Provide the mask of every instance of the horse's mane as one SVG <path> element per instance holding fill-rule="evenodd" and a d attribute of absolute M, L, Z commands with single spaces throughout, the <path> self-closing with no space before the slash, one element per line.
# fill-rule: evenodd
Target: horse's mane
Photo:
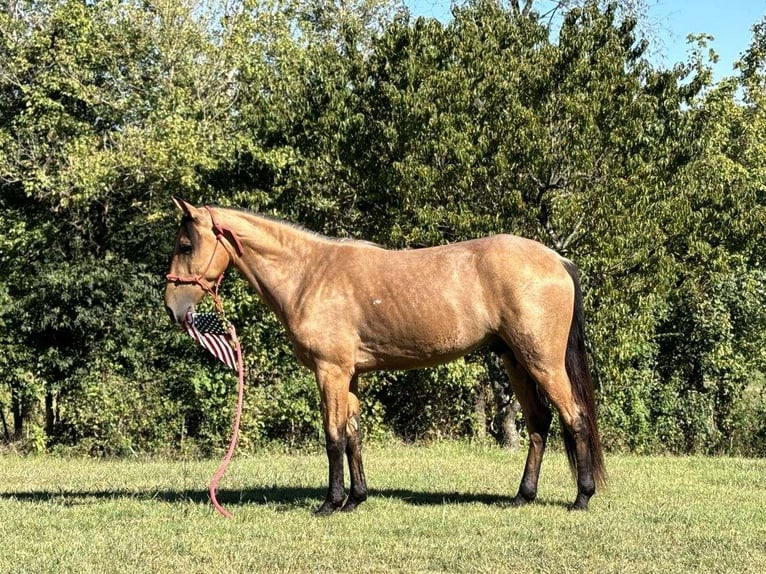
<path fill-rule="evenodd" d="M 355 243 L 364 244 L 381 248 L 385 247 L 374 242 L 353 238 L 339 238 L 328 236 L 310 229 L 301 224 L 292 222 L 278 217 L 253 211 L 245 208 L 213 205 L 212 208 L 227 211 L 233 211 L 250 218 L 263 220 L 293 229 L 319 240 L 334 243 Z"/>

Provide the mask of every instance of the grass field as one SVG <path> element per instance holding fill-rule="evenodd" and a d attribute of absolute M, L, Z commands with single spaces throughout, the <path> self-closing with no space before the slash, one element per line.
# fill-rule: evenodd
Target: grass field
<path fill-rule="evenodd" d="M 269 453 L 235 459 L 221 482 L 220 499 L 235 516 L 229 521 L 215 514 L 207 500 L 207 483 L 219 461 L 156 461 L 76 459 L 0 456 L 0 573 L 331 572 L 596 572 L 601 573 L 766 572 L 766 460 L 720 458 L 607 456 L 611 487 L 593 498 L 588 514 L 566 511 L 576 492 L 563 454 L 549 453 L 544 464 L 538 503 L 518 510 L 508 506 L 521 474 L 524 452 L 509 453 L 485 444 L 439 443 L 430 446 L 372 445 L 366 448 L 366 469 L 372 497 L 354 514 L 317 518 L 311 514 L 324 495 L 326 464 L 324 454 Z"/>

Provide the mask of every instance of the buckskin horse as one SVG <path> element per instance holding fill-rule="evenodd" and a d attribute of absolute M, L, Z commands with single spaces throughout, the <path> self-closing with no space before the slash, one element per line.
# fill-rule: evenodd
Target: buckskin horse
<path fill-rule="evenodd" d="M 329 485 L 326 497 L 316 513 L 323 516 L 338 510 L 353 511 L 368 495 L 362 460 L 358 381 L 361 374 L 377 370 L 398 370 L 432 366 L 456 359 L 486 345 L 500 355 L 522 408 L 529 434 L 529 448 L 519 489 L 511 504 L 521 506 L 535 500 L 540 469 L 554 407 L 561 417 L 566 452 L 577 481 L 577 495 L 571 509 L 586 509 L 597 486 L 605 482 L 605 470 L 596 421 L 594 391 L 585 353 L 582 294 L 575 265 L 540 243 L 512 235 L 499 235 L 423 249 L 389 250 L 368 242 L 332 239 L 280 220 L 238 209 L 205 206 L 201 209 L 176 198 L 174 202 L 183 215 L 165 289 L 165 304 L 171 319 L 180 324 L 207 293 L 215 293 L 223 273 L 233 263 L 284 326 L 299 361 L 314 373 L 320 393 L 329 469 Z M 348 460 L 351 488 L 346 496 L 344 481 L 344 452 Z"/>

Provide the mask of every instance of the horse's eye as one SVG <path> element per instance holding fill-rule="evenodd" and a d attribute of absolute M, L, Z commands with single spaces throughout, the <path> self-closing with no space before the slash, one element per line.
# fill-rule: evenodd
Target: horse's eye
<path fill-rule="evenodd" d="M 179 251 L 183 254 L 190 254 L 192 251 L 192 245 L 189 243 L 181 243 L 179 247 Z"/>

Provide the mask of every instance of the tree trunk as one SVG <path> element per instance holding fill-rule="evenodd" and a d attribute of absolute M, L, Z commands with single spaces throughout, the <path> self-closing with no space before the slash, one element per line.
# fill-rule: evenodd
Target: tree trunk
<path fill-rule="evenodd" d="M 477 438 L 482 439 L 486 438 L 486 423 L 487 419 L 486 408 L 486 402 L 483 383 L 477 388 L 476 398 L 474 406 L 474 417 L 475 421 L 474 428 L 474 434 Z"/>
<path fill-rule="evenodd" d="M 10 442 L 10 436 L 8 427 L 5 415 L 5 405 L 0 403 L 0 419 L 2 420 L 2 424 L 4 433 L 4 442 Z"/>
<path fill-rule="evenodd" d="M 520 403 L 514 399 L 502 412 L 502 435 L 501 442 L 502 446 L 514 450 L 519 448 L 520 444 L 520 439 L 518 430 L 516 424 L 516 416 L 521 408 Z"/>
<path fill-rule="evenodd" d="M 45 422 L 46 420 L 45 428 L 46 436 L 50 438 L 53 434 L 56 421 L 54 407 L 54 395 L 52 391 L 47 391 L 45 397 Z"/>
<path fill-rule="evenodd" d="M 514 397 L 510 382 L 499 358 L 492 353 L 488 353 L 486 357 L 486 363 L 491 386 L 495 400 L 496 414 L 493 420 L 493 435 L 502 447 L 512 449 L 518 448 L 520 444 L 519 434 L 516 425 L 516 416 L 520 410 L 520 405 Z"/>
<path fill-rule="evenodd" d="M 11 406 L 13 418 L 13 424 L 14 428 L 13 435 L 14 440 L 21 438 L 24 424 L 24 414 L 21 399 L 18 392 L 12 392 L 12 404 Z"/>

